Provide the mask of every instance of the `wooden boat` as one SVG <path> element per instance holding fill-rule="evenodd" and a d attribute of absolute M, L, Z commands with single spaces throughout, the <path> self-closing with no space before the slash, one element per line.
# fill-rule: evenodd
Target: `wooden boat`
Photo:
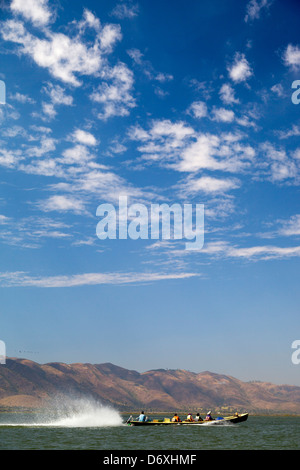
<path fill-rule="evenodd" d="M 144 421 L 140 421 L 129 418 L 126 423 L 131 426 L 144 426 L 167 425 L 189 425 L 194 426 L 205 425 L 209 425 L 213 424 L 216 425 L 220 424 L 224 424 L 224 422 L 229 422 L 235 424 L 246 421 L 248 418 L 249 413 L 244 413 L 225 417 L 219 417 L 215 419 L 208 421 L 202 420 L 204 421 L 189 421 L 185 420 L 178 422 L 173 422 L 170 418 L 156 419 Z"/>

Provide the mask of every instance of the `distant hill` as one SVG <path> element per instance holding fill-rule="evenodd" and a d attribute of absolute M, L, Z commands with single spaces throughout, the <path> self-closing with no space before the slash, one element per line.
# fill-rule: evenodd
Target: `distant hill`
<path fill-rule="evenodd" d="M 80 397 L 87 396 L 99 400 L 104 404 L 110 404 L 122 411 L 137 410 L 144 408 L 148 411 L 179 411 L 208 409 L 224 411 L 236 410 L 253 412 L 286 413 L 300 414 L 300 387 L 285 385 L 276 385 L 265 382 L 243 382 L 231 376 L 209 372 L 194 373 L 184 370 L 152 370 L 142 373 L 122 368 L 109 363 L 101 364 L 85 364 L 81 363 L 71 364 L 59 363 L 39 364 L 26 359 L 18 359 L 12 358 L 6 360 L 6 365 L 0 365 L 0 409 L 14 407 L 31 408 L 42 407 L 54 397 L 60 394 Z"/>

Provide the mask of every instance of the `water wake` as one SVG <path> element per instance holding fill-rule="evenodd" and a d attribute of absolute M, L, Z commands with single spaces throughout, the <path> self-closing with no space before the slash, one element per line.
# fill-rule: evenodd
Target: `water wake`
<path fill-rule="evenodd" d="M 98 402 L 92 399 L 83 399 L 59 398 L 52 403 L 44 413 L 34 415 L 34 419 L 26 420 L 26 422 L 22 422 L 0 423 L 0 426 L 56 427 L 69 428 L 105 427 L 122 426 L 123 422 L 122 418 L 118 411 L 108 406 L 105 406 Z"/>

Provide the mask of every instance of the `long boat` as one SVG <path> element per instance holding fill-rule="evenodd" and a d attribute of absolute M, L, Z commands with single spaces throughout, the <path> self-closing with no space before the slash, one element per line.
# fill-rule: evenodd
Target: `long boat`
<path fill-rule="evenodd" d="M 130 418 L 125 422 L 131 426 L 143 426 L 166 425 L 189 425 L 193 426 L 206 425 L 210 425 L 215 424 L 213 425 L 222 424 L 229 422 L 235 424 L 246 421 L 249 415 L 248 413 L 241 413 L 243 414 L 238 414 L 221 418 L 221 417 L 216 418 L 209 421 L 189 421 L 185 420 L 178 422 L 173 422 L 170 418 L 156 419 L 144 421 L 140 421 Z"/>

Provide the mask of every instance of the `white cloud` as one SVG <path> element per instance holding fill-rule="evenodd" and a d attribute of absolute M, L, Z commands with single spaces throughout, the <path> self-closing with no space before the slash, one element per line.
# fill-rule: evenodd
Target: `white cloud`
<path fill-rule="evenodd" d="M 48 4 L 48 0 L 12 0 L 10 7 L 13 13 L 21 14 L 26 20 L 30 20 L 34 24 L 38 26 L 42 26 L 48 24 L 52 16 L 52 13 Z"/>
<path fill-rule="evenodd" d="M 36 101 L 27 95 L 22 94 L 18 92 L 14 93 L 16 94 L 11 94 L 10 97 L 11 100 L 14 100 L 19 102 L 23 104 L 27 103 L 32 104 L 36 103 L 34 102 Z"/>
<path fill-rule="evenodd" d="M 90 160 L 94 159 L 94 155 L 90 154 L 90 153 L 86 146 L 81 144 L 78 144 L 73 147 L 65 150 L 62 155 L 63 155 L 63 158 L 59 158 L 58 160 L 64 164 L 70 165 L 79 164 L 83 166 L 84 165 Z"/>
<path fill-rule="evenodd" d="M 0 215 L 0 225 L 4 225 L 8 223 L 10 220 L 10 218 L 6 216 L 2 215 Z"/>
<path fill-rule="evenodd" d="M 57 114 L 56 108 L 62 105 L 69 106 L 73 106 L 73 97 L 65 92 L 65 89 L 58 85 L 53 85 L 52 83 L 48 83 L 47 86 L 43 87 L 42 90 L 50 99 L 50 102 L 42 102 L 42 114 L 41 116 L 37 113 L 33 113 L 33 116 L 41 117 L 44 120 L 54 119 Z"/>
<path fill-rule="evenodd" d="M 120 285 L 133 283 L 138 284 L 168 280 L 187 279 L 198 276 L 199 274 L 190 272 L 164 273 L 148 272 L 122 273 L 118 272 L 114 273 L 86 273 L 82 274 L 40 277 L 31 276 L 24 272 L 4 272 L 0 274 L 0 285 L 3 287 L 16 287 L 20 286 L 25 287 L 55 288 L 74 287 L 89 285 Z"/>
<path fill-rule="evenodd" d="M 52 129 L 48 127 L 43 126 L 39 126 L 33 125 L 29 127 L 31 128 L 31 129 L 36 132 L 44 134 L 48 134 L 52 133 Z"/>
<path fill-rule="evenodd" d="M 162 83 L 173 80 L 173 75 L 167 73 L 157 72 L 154 76 L 154 80 L 156 80 Z"/>
<path fill-rule="evenodd" d="M 229 74 L 230 77 L 234 82 L 239 83 L 245 81 L 253 75 L 253 72 L 244 54 L 238 53 L 236 53 L 232 65 L 227 67 Z"/>
<path fill-rule="evenodd" d="M 278 150 L 272 143 L 266 142 L 260 146 L 267 160 L 265 164 L 266 172 L 269 173 L 269 178 L 272 182 L 277 183 L 285 182 L 285 181 L 297 178 L 299 175 L 299 171 L 298 162 L 290 158 L 287 154 L 285 149 L 281 148 Z"/>
<path fill-rule="evenodd" d="M 225 122 L 229 123 L 233 121 L 235 117 L 234 111 L 223 108 L 214 108 L 213 111 L 213 117 L 212 119 L 217 121 L 220 122 Z"/>
<path fill-rule="evenodd" d="M 75 141 L 81 144 L 87 145 L 90 146 L 94 146 L 98 144 L 97 140 L 94 136 L 94 135 L 89 132 L 85 131 L 81 129 L 77 129 L 73 134 L 72 137 Z"/>
<path fill-rule="evenodd" d="M 184 149 L 181 155 L 181 159 L 176 166 L 179 171 L 193 172 L 205 169 L 214 170 L 219 170 L 227 172 L 238 172 L 249 167 L 253 160 L 255 155 L 255 151 L 251 146 L 242 144 L 238 142 L 230 140 L 230 135 L 223 134 L 220 137 L 212 134 L 199 134 L 195 142 L 192 143 Z"/>
<path fill-rule="evenodd" d="M 136 48 L 134 48 L 127 51 L 128 54 L 131 58 L 136 64 L 141 65 L 143 64 L 143 56 L 144 56 L 140 50 Z"/>
<path fill-rule="evenodd" d="M 300 160 L 300 147 L 298 147 L 293 153 L 292 155 L 294 159 L 295 158 L 296 160 Z"/>
<path fill-rule="evenodd" d="M 2 129 L 1 132 L 2 136 L 12 138 L 18 136 L 22 136 L 26 138 L 27 137 L 27 133 L 25 129 L 23 127 L 15 125 L 16 126 L 10 126 L 12 127 Z"/>
<path fill-rule="evenodd" d="M 130 114 L 130 109 L 136 106 L 135 100 L 132 95 L 132 90 L 134 81 L 133 78 L 133 74 L 124 63 L 119 62 L 117 65 L 112 68 L 107 67 L 103 72 L 101 77 L 103 81 L 95 91 L 90 95 L 90 99 L 95 102 L 101 104 L 103 109 L 101 113 L 98 114 L 98 118 L 105 120 L 114 116 L 126 116 Z"/>
<path fill-rule="evenodd" d="M 199 178 L 189 178 L 184 182 L 183 187 L 184 192 L 189 194 L 201 192 L 208 194 L 224 193 L 237 188 L 240 186 L 240 182 L 235 179 L 230 179 L 218 178 L 207 176 L 203 176 Z"/>
<path fill-rule="evenodd" d="M 85 205 L 84 205 L 83 201 L 79 199 L 72 196 L 58 195 L 54 195 L 45 200 L 38 202 L 38 206 L 42 211 L 47 212 L 51 211 L 66 212 L 73 212 L 77 214 L 81 214 L 86 213 Z"/>
<path fill-rule="evenodd" d="M 292 257 L 296 256 L 300 256 L 300 246 L 290 247 L 266 246 L 252 246 L 254 247 L 240 248 L 233 247 L 228 250 L 228 256 L 230 257 L 252 259 L 258 258 L 261 259 L 279 259 Z"/>
<path fill-rule="evenodd" d="M 284 95 L 284 91 L 283 86 L 279 83 L 277 84 L 276 84 L 271 87 L 271 91 L 279 97 L 283 97 Z"/>
<path fill-rule="evenodd" d="M 56 112 L 54 105 L 52 103 L 48 103 L 42 102 L 42 111 L 44 116 L 40 116 L 45 120 L 50 119 L 54 119 L 57 114 L 57 110 Z M 38 116 L 38 114 L 37 113 L 33 113 L 33 116 Z"/>
<path fill-rule="evenodd" d="M 279 234 L 285 236 L 299 236 L 300 234 L 300 214 L 299 214 L 292 216 L 289 221 L 284 221 L 282 226 L 279 231 Z"/>
<path fill-rule="evenodd" d="M 246 8 L 245 22 L 247 22 L 250 20 L 259 19 L 260 17 L 261 10 L 269 8 L 273 1 L 274 0 L 250 0 Z"/>
<path fill-rule="evenodd" d="M 5 167 L 12 168 L 16 167 L 16 166 L 22 158 L 21 156 L 21 152 L 19 151 L 11 151 L 3 148 L 2 150 L 0 147 L 0 165 Z"/>
<path fill-rule="evenodd" d="M 154 93 L 160 98 L 164 98 L 169 95 L 169 92 L 166 91 L 159 87 L 155 87 L 154 89 Z"/>
<path fill-rule="evenodd" d="M 126 51 L 128 55 L 129 55 L 136 65 L 138 65 L 141 71 L 147 76 L 149 80 L 153 80 L 162 83 L 167 82 L 173 80 L 173 75 L 169 74 L 170 73 L 157 72 L 149 60 L 144 59 L 144 54 L 138 49 L 134 48 Z"/>
<path fill-rule="evenodd" d="M 61 230 L 63 229 L 67 229 L 71 227 L 58 220 L 54 220 L 48 217 L 42 217 L 40 215 L 35 217 L 32 216 L 19 219 L 10 218 L 5 221 L 5 230 L 2 228 L 0 235 L 1 242 L 10 245 L 26 248 L 40 248 L 41 244 L 40 245 L 41 240 L 49 238 L 54 239 L 69 239 L 73 235 Z"/>
<path fill-rule="evenodd" d="M 67 106 L 71 106 L 73 103 L 73 98 L 72 96 L 65 93 L 65 89 L 63 88 L 59 85 L 53 85 L 52 83 L 48 83 L 47 87 L 44 87 L 43 90 L 50 98 L 52 104 L 56 105 L 60 105 L 62 104 Z"/>
<path fill-rule="evenodd" d="M 25 173 L 46 176 L 65 177 L 65 174 L 62 168 L 58 166 L 56 160 L 51 158 L 47 158 L 41 159 L 31 160 L 31 162 L 26 164 L 19 164 L 18 169 L 25 172 Z"/>
<path fill-rule="evenodd" d="M 235 98 L 234 94 L 234 90 L 229 83 L 224 83 L 221 88 L 219 93 L 222 101 L 226 104 L 230 104 L 228 105 L 234 104 L 238 104 L 239 102 L 239 100 Z"/>
<path fill-rule="evenodd" d="M 279 138 L 281 139 L 285 139 L 290 137 L 299 136 L 300 136 L 300 126 L 293 124 L 289 130 L 285 131 L 278 131 Z"/>
<path fill-rule="evenodd" d="M 120 26 L 108 24 L 101 28 L 100 23 L 93 14 L 85 9 L 83 20 L 77 23 L 73 22 L 74 26 L 79 30 L 72 38 L 62 33 L 55 33 L 47 29 L 44 34 L 44 38 L 40 38 L 28 32 L 22 23 L 15 20 L 8 20 L 1 23 L 1 35 L 4 40 L 16 43 L 19 47 L 19 53 L 30 56 L 35 63 L 40 67 L 48 69 L 51 75 L 64 82 L 76 86 L 80 86 L 81 82 L 76 75 L 98 75 L 104 65 L 106 55 L 110 53 L 116 42 L 121 39 Z M 84 34 L 87 28 L 92 28 L 96 37 L 93 42 L 85 42 L 84 38 Z"/>
<path fill-rule="evenodd" d="M 138 15 L 139 9 L 139 8 L 138 4 L 132 4 L 120 3 L 116 5 L 116 7 L 112 10 L 111 14 L 119 19 L 123 19 L 127 18 L 131 19 Z"/>
<path fill-rule="evenodd" d="M 295 46 L 291 44 L 289 44 L 283 54 L 283 60 L 286 66 L 290 67 L 293 69 L 297 69 L 300 65 L 300 49 L 298 45 Z"/>
<path fill-rule="evenodd" d="M 269 245 L 244 247 L 232 246 L 226 242 L 219 241 L 215 242 L 207 243 L 201 251 L 202 253 L 207 254 L 230 258 L 253 260 L 260 260 L 281 259 L 300 256 L 300 246 L 284 247 L 275 246 Z"/>
<path fill-rule="evenodd" d="M 219 135 L 197 132 L 191 127 L 181 121 L 173 123 L 169 120 L 153 120 L 149 130 L 147 131 L 138 126 L 131 128 L 129 136 L 132 140 L 136 140 L 142 142 L 138 149 L 141 154 L 141 158 L 150 162 L 157 162 L 162 166 L 174 169 L 181 172 L 195 172 L 206 169 L 234 172 L 242 171 L 247 168 L 253 163 L 255 156 L 255 151 L 251 146 L 240 142 L 242 136 L 229 133 L 223 133 Z"/>
<path fill-rule="evenodd" d="M 207 106 L 205 102 L 201 101 L 195 101 L 197 102 L 193 102 L 188 109 L 188 112 L 194 116 L 194 117 L 199 118 L 206 117 L 207 115 Z"/>
<path fill-rule="evenodd" d="M 56 143 L 55 139 L 48 137 L 42 136 L 40 146 L 34 146 L 29 148 L 26 152 L 29 156 L 34 157 L 40 157 L 51 152 L 55 150 L 56 146 L 55 143 Z"/>

